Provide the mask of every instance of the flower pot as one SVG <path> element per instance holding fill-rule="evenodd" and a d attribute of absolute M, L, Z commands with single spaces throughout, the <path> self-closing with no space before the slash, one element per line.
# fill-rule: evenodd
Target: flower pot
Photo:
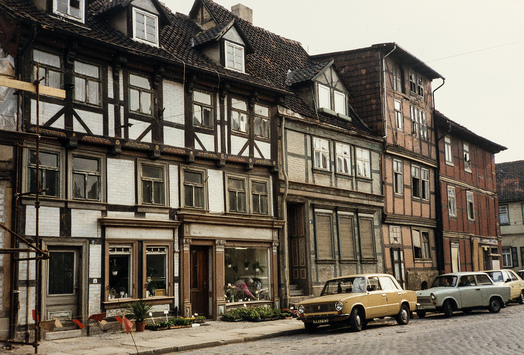
<path fill-rule="evenodd" d="M 145 321 L 135 321 L 135 328 L 137 332 L 143 332 L 145 329 Z"/>

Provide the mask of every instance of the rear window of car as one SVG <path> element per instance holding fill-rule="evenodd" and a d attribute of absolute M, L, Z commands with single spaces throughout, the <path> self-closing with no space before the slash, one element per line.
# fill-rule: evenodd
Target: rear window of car
<path fill-rule="evenodd" d="M 488 276 L 487 275 L 479 274 L 481 275 L 476 275 L 477 283 L 477 285 L 491 285 L 492 283 Z"/>
<path fill-rule="evenodd" d="M 391 278 L 387 277 L 383 276 L 385 277 L 379 277 L 379 279 L 382 290 L 398 290 L 397 286 L 395 284 Z"/>

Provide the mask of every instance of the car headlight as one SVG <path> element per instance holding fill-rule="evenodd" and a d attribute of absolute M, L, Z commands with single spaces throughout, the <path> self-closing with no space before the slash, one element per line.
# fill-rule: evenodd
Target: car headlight
<path fill-rule="evenodd" d="M 343 308 L 343 303 L 341 301 L 337 301 L 339 302 L 336 302 L 335 306 L 335 310 L 337 311 L 341 311 Z"/>
<path fill-rule="evenodd" d="M 305 311 L 305 309 L 303 305 L 299 305 L 297 309 L 298 314 L 303 314 Z"/>
<path fill-rule="evenodd" d="M 431 292 L 430 297 L 432 300 L 436 300 L 436 296 L 432 293 Z"/>

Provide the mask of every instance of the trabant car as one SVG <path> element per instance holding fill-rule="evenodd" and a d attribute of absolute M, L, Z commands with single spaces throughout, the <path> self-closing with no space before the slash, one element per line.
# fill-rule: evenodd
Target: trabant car
<path fill-rule="evenodd" d="M 365 324 L 375 318 L 382 318 L 388 316 L 394 316 L 398 324 L 404 325 L 408 324 L 411 314 L 416 308 L 416 291 L 403 290 L 394 277 L 387 274 L 358 274 L 330 279 L 325 284 L 320 296 L 300 302 L 297 306 L 299 320 L 303 320 L 306 330 L 310 333 L 314 333 L 320 325 L 349 325 L 353 331 L 360 331 Z"/>
<path fill-rule="evenodd" d="M 506 285 L 511 288 L 510 301 L 514 301 L 520 304 L 524 304 L 524 281 L 512 270 L 505 269 L 501 270 L 497 270 L 485 271 L 492 279 L 496 285 Z"/>
<path fill-rule="evenodd" d="M 454 311 L 461 310 L 465 313 L 469 313 L 472 309 L 487 309 L 491 312 L 496 313 L 507 303 L 510 297 L 510 287 L 506 285 L 497 286 L 485 272 L 459 272 L 440 275 L 433 282 L 431 288 L 424 290 L 417 291 L 417 307 L 416 312 L 419 317 L 423 319 L 427 312 L 436 312 L 443 313 L 447 317 L 451 317 Z"/>

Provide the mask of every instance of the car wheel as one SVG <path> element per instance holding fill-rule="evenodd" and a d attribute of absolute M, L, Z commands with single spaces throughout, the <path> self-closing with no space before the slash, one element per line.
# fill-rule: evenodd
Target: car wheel
<path fill-rule="evenodd" d="M 307 333 L 312 334 L 316 333 L 318 328 L 318 325 L 310 323 L 304 323 Z"/>
<path fill-rule="evenodd" d="M 517 301 L 519 304 L 523 304 L 524 302 L 524 293 L 522 293 L 519 295 L 519 299 L 518 297 Z"/>
<path fill-rule="evenodd" d="M 502 304 L 499 298 L 495 297 L 494 297 L 490 299 L 490 300 L 488 308 L 490 312 L 495 313 L 499 312 L 502 306 Z"/>
<path fill-rule="evenodd" d="M 425 318 L 426 314 L 426 311 L 416 311 L 417 316 L 420 318 Z"/>
<path fill-rule="evenodd" d="M 354 308 L 351 313 L 349 321 L 349 323 L 351 330 L 357 332 L 362 330 L 363 324 L 364 323 L 363 318 L 362 312 L 357 308 Z"/>
<path fill-rule="evenodd" d="M 410 315 L 409 307 L 405 304 L 402 304 L 399 312 L 396 316 L 396 320 L 399 325 L 406 325 L 409 323 Z"/>
<path fill-rule="evenodd" d="M 443 305 L 442 308 L 443 314 L 444 312 L 445 317 L 449 318 L 450 317 L 453 315 L 453 305 L 451 301 L 450 300 L 446 300 Z"/>

